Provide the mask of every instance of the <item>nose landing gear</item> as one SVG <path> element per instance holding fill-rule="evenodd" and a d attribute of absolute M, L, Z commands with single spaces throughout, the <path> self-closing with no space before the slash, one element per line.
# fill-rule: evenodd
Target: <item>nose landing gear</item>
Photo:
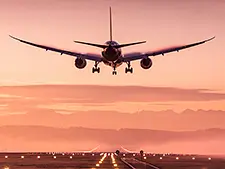
<path fill-rule="evenodd" d="M 112 75 L 117 75 L 116 69 L 116 65 L 115 67 L 114 65 Z"/>
<path fill-rule="evenodd" d="M 114 71 L 113 70 L 112 75 L 117 75 L 117 73 L 118 72 Z"/>

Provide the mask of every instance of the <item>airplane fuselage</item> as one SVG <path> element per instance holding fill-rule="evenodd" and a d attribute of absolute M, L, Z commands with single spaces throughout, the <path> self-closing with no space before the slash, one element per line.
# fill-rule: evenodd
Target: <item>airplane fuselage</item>
<path fill-rule="evenodd" d="M 117 42 L 113 41 L 108 41 L 104 44 L 110 45 L 109 46 L 105 48 L 102 52 L 102 55 L 104 59 L 103 61 L 104 63 L 105 64 L 109 66 L 116 67 L 120 66 L 122 63 L 122 59 L 121 61 L 122 55 L 122 53 L 120 48 L 116 48 L 113 46 L 120 45 Z"/>

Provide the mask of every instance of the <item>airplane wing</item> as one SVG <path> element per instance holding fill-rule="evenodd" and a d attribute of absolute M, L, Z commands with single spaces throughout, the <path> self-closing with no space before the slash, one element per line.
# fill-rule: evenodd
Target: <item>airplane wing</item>
<path fill-rule="evenodd" d="M 215 38 L 216 37 L 212 37 L 212 38 L 202 41 L 186 45 L 177 46 L 173 47 L 166 48 L 154 51 L 145 53 L 132 53 L 124 54 L 123 61 L 126 62 L 137 60 L 149 57 L 149 56 L 164 55 L 165 53 L 169 53 L 172 52 L 177 51 L 177 52 L 183 49 L 189 48 L 195 46 L 202 44 Z"/>
<path fill-rule="evenodd" d="M 80 57 L 84 59 L 95 61 L 99 61 L 98 62 L 102 61 L 102 59 L 100 55 L 94 54 L 85 54 L 69 51 L 56 48 L 43 45 L 41 45 L 30 42 L 14 37 L 10 35 L 8 35 L 12 38 L 26 44 L 40 48 L 45 49 L 47 52 L 48 50 L 60 53 L 61 55 L 64 54 L 76 57 Z"/>
<path fill-rule="evenodd" d="M 85 153 L 91 153 L 98 149 L 100 146 L 99 144 L 98 146 L 90 150 L 78 151 L 74 151 L 72 152 Z"/>

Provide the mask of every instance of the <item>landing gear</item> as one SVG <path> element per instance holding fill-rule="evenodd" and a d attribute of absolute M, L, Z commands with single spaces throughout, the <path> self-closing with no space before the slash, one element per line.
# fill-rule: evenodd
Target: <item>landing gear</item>
<path fill-rule="evenodd" d="M 92 68 L 92 73 L 96 73 L 94 72 L 100 73 L 100 67 L 97 68 L 95 67 Z"/>
<path fill-rule="evenodd" d="M 117 75 L 117 72 L 114 70 L 112 73 L 112 75 Z"/>
<path fill-rule="evenodd" d="M 95 62 L 95 64 L 93 68 L 92 69 L 92 73 L 98 72 L 99 74 L 100 72 L 100 67 L 98 67 L 99 62 Z"/>
<path fill-rule="evenodd" d="M 114 65 L 113 69 L 114 69 L 112 73 L 112 75 L 117 75 L 116 68 Z"/>
<path fill-rule="evenodd" d="M 130 64 L 130 62 L 127 62 L 128 67 L 125 68 L 125 73 L 129 72 L 132 73 L 133 73 L 133 69 Z"/>

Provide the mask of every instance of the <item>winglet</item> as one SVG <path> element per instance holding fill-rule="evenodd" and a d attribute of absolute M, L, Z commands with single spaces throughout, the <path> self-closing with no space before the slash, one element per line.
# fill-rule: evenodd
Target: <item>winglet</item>
<path fill-rule="evenodd" d="M 11 37 L 11 38 L 16 40 L 21 41 L 21 39 L 19 39 L 11 35 L 8 36 Z"/>
<path fill-rule="evenodd" d="M 17 39 L 11 35 L 8 36 L 14 39 Z"/>
<path fill-rule="evenodd" d="M 205 42 L 213 40 L 215 37 L 215 36 L 209 39 L 205 40 Z"/>

